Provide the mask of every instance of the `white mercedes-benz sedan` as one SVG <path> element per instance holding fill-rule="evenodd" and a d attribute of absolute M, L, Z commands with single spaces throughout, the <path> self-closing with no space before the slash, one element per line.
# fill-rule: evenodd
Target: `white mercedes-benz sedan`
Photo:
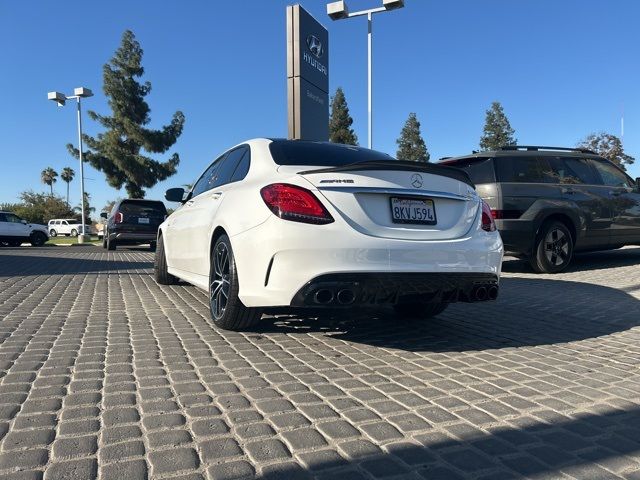
<path fill-rule="evenodd" d="M 208 166 L 188 193 L 180 187 L 168 190 L 164 198 L 183 204 L 159 226 L 154 275 L 159 284 L 174 284 L 180 279 L 208 291 L 213 324 L 225 329 L 240 330 L 255 326 L 263 312 L 303 309 L 392 306 L 400 317 L 425 318 L 440 314 L 449 303 L 496 300 L 504 248 L 488 207 L 479 197 L 466 173 L 454 168 L 426 163 L 399 161 L 383 153 L 359 147 L 321 142 L 274 139 L 253 139 L 229 149 Z"/>

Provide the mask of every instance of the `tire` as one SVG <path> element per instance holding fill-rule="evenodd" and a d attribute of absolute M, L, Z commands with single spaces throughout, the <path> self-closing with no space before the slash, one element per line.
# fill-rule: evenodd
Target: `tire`
<path fill-rule="evenodd" d="M 56 237 L 57 235 L 57 233 L 55 229 L 51 229 L 49 233 L 50 233 L 50 237 Z"/>
<path fill-rule="evenodd" d="M 211 252 L 209 283 L 209 302 L 212 321 L 216 326 L 225 330 L 242 331 L 254 326 L 260 321 L 262 314 L 261 309 L 245 307 L 238 297 L 239 283 L 236 266 L 230 241 L 227 235 L 222 235 L 217 240 Z"/>
<path fill-rule="evenodd" d="M 543 225 L 537 238 L 534 247 L 533 253 L 529 260 L 532 267 L 537 273 L 557 273 L 566 269 L 572 260 L 574 243 L 570 232 L 566 225 L 559 221 L 551 221 Z"/>
<path fill-rule="evenodd" d="M 166 257 L 164 249 L 164 243 L 162 237 L 159 237 L 158 247 L 156 251 L 154 263 L 154 277 L 157 283 L 163 285 L 173 285 L 178 283 L 178 279 L 174 276 L 168 273 L 168 270 L 166 261 Z"/>
<path fill-rule="evenodd" d="M 114 251 L 116 250 L 116 246 L 117 246 L 116 240 L 111 240 L 108 236 L 107 239 L 106 243 L 107 247 L 107 250 Z"/>
<path fill-rule="evenodd" d="M 449 303 L 443 303 L 438 302 L 434 303 L 401 303 L 394 306 L 394 308 L 396 315 L 404 319 L 427 319 L 438 315 L 444 311 L 448 307 Z"/>
<path fill-rule="evenodd" d="M 33 232 L 30 237 L 30 242 L 32 246 L 39 247 L 44 245 L 47 241 L 48 240 L 45 234 L 41 232 Z"/>
<path fill-rule="evenodd" d="M 78 233 L 76 229 L 72 229 L 70 233 L 70 235 L 74 237 L 78 236 Z"/>
<path fill-rule="evenodd" d="M 107 247 L 107 240 L 106 236 L 103 236 L 102 239 L 102 248 L 106 249 Z"/>
<path fill-rule="evenodd" d="M 149 250 L 152 252 L 155 252 L 157 248 L 157 242 L 153 241 L 155 242 L 151 242 L 149 246 Z"/>

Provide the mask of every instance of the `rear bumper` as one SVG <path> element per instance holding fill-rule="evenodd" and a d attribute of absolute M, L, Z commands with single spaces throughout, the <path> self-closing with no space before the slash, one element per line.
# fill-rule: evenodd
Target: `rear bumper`
<path fill-rule="evenodd" d="M 110 240 L 115 240 L 119 243 L 124 244 L 140 244 L 154 242 L 156 241 L 157 233 L 149 232 L 151 233 L 144 233 L 122 232 L 116 232 L 112 234 L 110 232 Z"/>
<path fill-rule="evenodd" d="M 384 288 L 371 286 L 376 277 L 410 279 L 414 278 L 425 279 L 424 274 L 442 274 L 429 280 L 425 293 L 439 291 L 458 291 L 463 299 L 469 288 L 458 285 L 450 288 L 445 285 L 459 274 L 473 275 L 489 275 L 487 279 L 497 279 L 500 275 L 503 247 L 499 232 L 485 232 L 474 226 L 469 236 L 458 239 L 438 241 L 420 241 L 371 237 L 341 226 L 337 223 L 319 226 L 282 221 L 275 216 L 258 227 L 231 237 L 231 241 L 240 282 L 239 295 L 241 301 L 248 307 L 287 307 L 300 302 L 299 292 L 319 278 L 329 275 L 365 275 L 367 279 L 365 291 L 383 292 Z M 401 280 L 400 287 L 391 289 L 397 292 L 412 292 L 411 280 Z M 434 283 L 446 282 L 438 288 L 433 287 Z M 376 293 L 374 301 L 379 301 L 381 294 Z"/>
<path fill-rule="evenodd" d="M 328 274 L 314 278 L 298 291 L 291 302 L 292 307 L 346 307 L 354 305 L 368 306 L 385 305 L 392 305 L 402 302 L 443 302 L 448 303 L 459 302 L 474 302 L 497 299 L 499 289 L 498 275 L 489 273 L 396 273 L 373 272 L 365 273 Z"/>
<path fill-rule="evenodd" d="M 529 220 L 496 220 L 496 225 L 503 240 L 505 253 L 530 254 L 533 246 L 536 230 L 534 223 Z"/>

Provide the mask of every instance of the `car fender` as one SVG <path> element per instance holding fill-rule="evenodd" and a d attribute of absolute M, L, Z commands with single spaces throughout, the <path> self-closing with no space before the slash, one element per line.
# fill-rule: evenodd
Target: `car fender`
<path fill-rule="evenodd" d="M 559 199 L 539 199 L 522 215 L 521 219 L 526 220 L 530 220 L 533 224 L 535 235 L 532 241 L 532 246 L 540 232 L 542 226 L 546 220 L 552 216 L 557 215 L 566 217 L 572 222 L 575 232 L 576 238 L 573 240 L 576 242 L 585 236 L 587 222 L 584 214 L 575 202 L 569 200 Z"/>

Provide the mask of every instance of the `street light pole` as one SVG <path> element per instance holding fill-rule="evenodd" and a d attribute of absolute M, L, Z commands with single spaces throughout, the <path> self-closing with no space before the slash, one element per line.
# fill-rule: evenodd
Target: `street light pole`
<path fill-rule="evenodd" d="M 372 150 L 373 144 L 373 131 L 372 108 L 372 12 L 368 12 L 367 16 L 368 20 L 368 148 Z"/>
<path fill-rule="evenodd" d="M 81 203 L 82 232 L 82 233 L 79 237 L 79 243 L 84 243 L 86 235 L 85 228 L 86 228 L 85 217 L 85 199 L 84 180 L 83 157 L 82 125 L 81 110 L 81 97 L 77 95 L 77 109 L 78 131 L 79 159 L 80 163 Z"/>
<path fill-rule="evenodd" d="M 337 20 L 367 15 L 368 27 L 367 41 L 368 45 L 367 77 L 368 93 L 367 91 L 368 105 L 368 148 L 373 148 L 373 127 L 372 104 L 372 24 L 373 14 L 400 8 L 404 7 L 404 0 L 383 0 L 383 5 L 384 6 L 355 12 L 349 12 L 345 1 L 341 0 L 327 4 L 327 13 L 332 20 Z"/>
<path fill-rule="evenodd" d="M 93 96 L 92 90 L 84 87 L 79 87 L 74 89 L 74 95 L 68 96 L 56 91 L 48 93 L 48 99 L 56 102 L 58 106 L 62 107 L 66 104 L 66 100 L 76 99 L 77 103 L 78 144 L 79 151 L 80 171 L 81 195 L 81 208 L 82 232 L 78 234 L 78 243 L 82 244 L 89 238 L 86 234 L 85 201 L 84 181 L 83 154 L 82 127 L 81 108 L 81 98 L 85 98 Z"/>

